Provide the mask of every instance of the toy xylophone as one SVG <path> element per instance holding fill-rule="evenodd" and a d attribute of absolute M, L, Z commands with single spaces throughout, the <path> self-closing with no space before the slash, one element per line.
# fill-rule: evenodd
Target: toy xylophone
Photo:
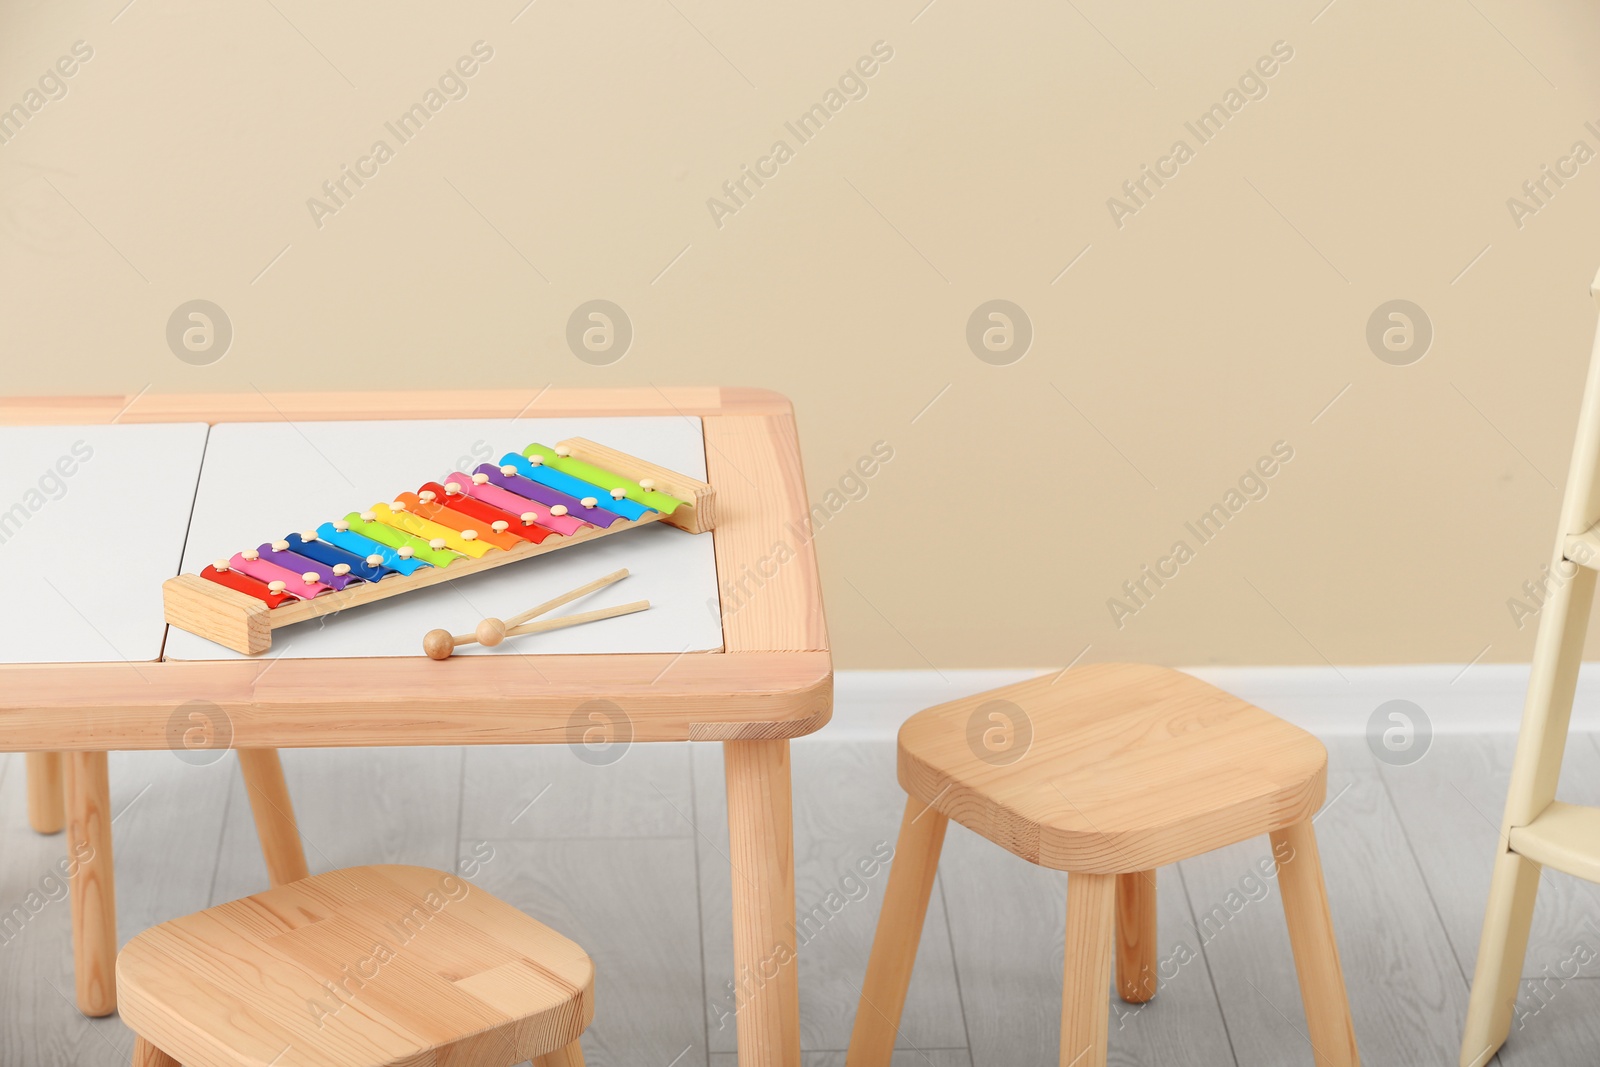
<path fill-rule="evenodd" d="M 182 574 L 163 583 L 166 622 L 245 654 L 257 654 L 270 648 L 272 630 L 657 521 L 697 534 L 714 526 L 714 492 L 707 484 L 587 440 L 574 437 L 550 449 L 537 443 L 469 473 L 455 472 L 394 499 L 216 561 L 197 574 Z"/>

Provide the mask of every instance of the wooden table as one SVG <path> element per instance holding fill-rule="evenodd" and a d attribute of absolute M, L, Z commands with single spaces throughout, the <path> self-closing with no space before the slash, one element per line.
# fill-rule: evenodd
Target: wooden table
<path fill-rule="evenodd" d="M 173 710 L 196 698 L 212 703 L 231 719 L 232 747 L 247 755 L 276 748 L 580 743 L 585 726 L 573 724 L 573 710 L 588 700 L 610 700 L 631 720 L 632 740 L 722 742 L 727 788 L 736 973 L 763 974 L 764 981 L 736 987 L 739 1063 L 798 1067 L 800 1054 L 789 739 L 820 729 L 831 716 L 832 672 L 815 559 L 808 537 L 808 505 L 792 408 L 779 394 L 754 389 L 647 388 L 287 394 L 200 394 L 0 399 L 0 425 L 291 421 L 574 416 L 697 416 L 702 420 L 708 480 L 717 491 L 718 523 L 712 535 L 721 593 L 723 651 L 682 655 L 551 655 L 538 657 L 539 684 L 514 657 L 464 657 L 440 664 L 421 657 L 370 659 L 276 659 L 268 671 L 259 660 L 0 665 L 0 736 L 7 751 L 68 753 L 70 843 L 84 859 L 73 874 L 74 948 L 81 1008 L 91 1015 L 114 1011 L 113 958 L 116 946 L 106 751 L 167 749 Z"/>

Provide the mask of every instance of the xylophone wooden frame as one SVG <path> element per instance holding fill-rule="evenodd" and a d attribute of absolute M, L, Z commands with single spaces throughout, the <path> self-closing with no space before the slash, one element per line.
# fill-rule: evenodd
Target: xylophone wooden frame
<path fill-rule="evenodd" d="M 714 525 L 715 494 L 709 484 L 579 437 L 557 443 L 575 458 L 632 480 L 649 479 L 662 491 L 684 502 L 671 514 L 649 511 L 636 520 L 618 519 L 608 527 L 588 526 L 568 535 L 552 535 L 540 543 L 520 542 L 511 550 L 491 552 L 478 558 L 459 558 L 445 567 L 427 567 L 408 575 L 393 575 L 375 583 L 358 583 L 305 600 L 289 600 L 274 608 L 265 602 L 192 573 L 180 574 L 162 584 L 166 622 L 250 656 L 269 651 L 272 630 L 456 579 L 659 521 L 692 533 L 708 532 Z"/>
<path fill-rule="evenodd" d="M 792 408 L 779 394 L 757 389 L 643 388 L 292 394 L 196 394 L 0 399 L 0 425 L 194 421 L 205 422 L 571 416 L 697 416 L 702 420 L 709 482 L 718 489 L 714 549 L 722 587 L 739 589 L 737 602 L 723 604 L 724 651 L 687 655 L 587 655 L 327 660 L 275 658 L 267 671 L 260 660 L 184 662 L 0 665 L 0 734 L 8 751 L 68 754 L 68 818 L 74 840 L 91 850 L 74 874 L 72 896 L 79 1005 L 87 1014 L 107 1014 L 115 1008 L 112 969 L 116 945 L 106 750 L 168 749 L 171 713 L 188 700 L 206 699 L 227 716 L 240 755 L 297 747 L 579 743 L 593 724 L 573 716 L 584 701 L 608 700 L 626 715 L 634 742 L 679 741 L 723 742 L 728 798 L 736 968 L 756 973 L 781 949 L 784 964 L 772 979 L 738 991 L 737 1038 L 741 1065 L 800 1065 L 789 741 L 822 728 L 832 714 L 832 668 L 815 557 L 808 538 L 809 508 Z M 271 827 L 294 853 L 299 847 L 291 817 Z M 787 547 L 782 565 L 772 565 L 776 545 Z"/>

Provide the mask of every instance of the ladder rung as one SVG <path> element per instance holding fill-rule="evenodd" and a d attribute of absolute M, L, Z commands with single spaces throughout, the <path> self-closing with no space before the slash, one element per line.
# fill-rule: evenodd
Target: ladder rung
<path fill-rule="evenodd" d="M 1554 801 L 1529 824 L 1512 830 L 1509 839 L 1511 850 L 1541 864 L 1590 881 L 1600 882 L 1600 809 Z"/>
<path fill-rule="evenodd" d="M 1593 569 L 1600 569 L 1600 522 L 1580 533 L 1567 535 L 1564 543 L 1563 556 L 1568 560 Z"/>

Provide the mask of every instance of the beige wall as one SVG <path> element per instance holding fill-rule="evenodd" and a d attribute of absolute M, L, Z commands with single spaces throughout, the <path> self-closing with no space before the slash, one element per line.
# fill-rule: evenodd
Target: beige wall
<path fill-rule="evenodd" d="M 1526 660 L 1534 626 L 1517 627 L 1506 604 L 1547 558 L 1595 315 L 1585 290 L 1600 261 L 1600 160 L 1588 163 L 1536 213 L 1514 221 L 1506 200 L 1582 141 L 1600 152 L 1600 16 L 1590 4 L 1304 2 L 991 4 L 959 0 L 808 4 L 498 2 L 444 14 L 431 5 L 12 2 L 0 16 L 0 107 L 19 102 L 79 40 L 94 52 L 0 149 L 0 281 L 6 394 L 466 384 L 746 383 L 784 390 L 797 405 L 813 497 L 820 500 L 880 441 L 894 454 L 818 534 L 837 658 L 843 667 L 1034 665 L 1122 657 L 1186 664 Z M 636 331 L 625 357 L 603 367 L 578 360 L 565 341 L 569 313 L 592 297 L 616 301 Z M 1374 308 L 1400 297 L 1423 307 L 1436 333 L 1426 357 L 1405 367 L 1379 361 L 1364 338 Z M 1024 308 L 1036 335 L 1020 362 L 990 366 L 967 347 L 968 315 L 994 297 Z M 167 318 L 196 297 L 224 308 L 235 334 L 221 361 L 192 367 L 168 350 Z M 1294 452 L 1210 544 L 1184 529 L 1280 443 Z M 494 52 L 407 144 L 385 129 L 480 40 Z M 892 54 L 807 144 L 785 129 L 879 41 Z M 1292 54 L 1208 144 L 1185 129 L 1279 43 Z M 1119 629 L 1106 602 L 1182 538 L 1195 556 Z M 1119 228 L 1106 201 L 1183 138 L 1194 156 Z M 719 226 L 706 202 L 781 138 L 794 155 Z M 338 211 L 315 220 L 306 202 L 383 138 L 394 154 Z"/>

